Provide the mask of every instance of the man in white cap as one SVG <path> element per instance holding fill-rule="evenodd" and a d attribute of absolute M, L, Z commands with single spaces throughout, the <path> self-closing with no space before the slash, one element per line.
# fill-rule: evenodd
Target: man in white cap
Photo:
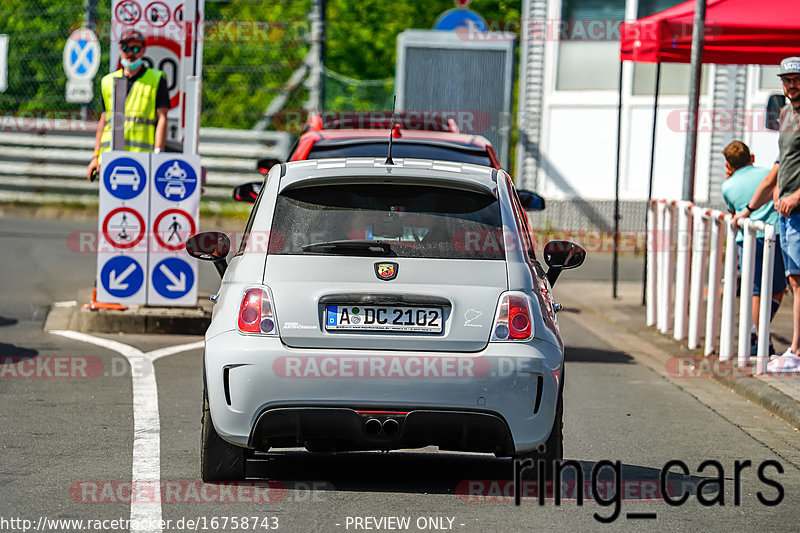
<path fill-rule="evenodd" d="M 778 75 L 781 79 L 783 90 L 789 102 L 781 110 L 779 118 L 779 159 L 775 166 L 776 172 L 770 172 L 761 184 L 746 207 L 734 217 L 734 221 L 747 216 L 769 200 L 772 192 L 776 190 L 776 208 L 781 215 L 779 219 L 784 264 L 793 295 L 793 333 L 791 345 L 784 354 L 770 361 L 767 366 L 769 372 L 800 372 L 800 57 L 790 57 L 782 60 Z"/>

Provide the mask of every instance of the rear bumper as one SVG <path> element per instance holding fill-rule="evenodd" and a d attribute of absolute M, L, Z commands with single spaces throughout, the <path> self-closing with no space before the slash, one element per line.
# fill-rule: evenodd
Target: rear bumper
<path fill-rule="evenodd" d="M 511 455 L 514 450 L 509 430 L 504 421 L 496 415 L 486 413 L 458 411 L 441 411 L 426 409 L 416 409 L 409 412 L 366 411 L 344 408 L 274 408 L 262 412 L 255 425 L 251 437 L 250 447 L 264 449 L 271 447 L 305 446 L 314 451 L 334 451 L 419 448 L 434 444 L 445 450 L 452 450 L 495 453 L 499 455 Z"/>
<path fill-rule="evenodd" d="M 564 360 L 558 346 L 535 339 L 527 343 L 489 343 L 482 352 L 473 353 L 300 349 L 287 348 L 278 338 L 247 336 L 231 330 L 206 340 L 205 366 L 208 397 L 216 430 L 227 442 L 259 449 L 304 445 L 312 449 L 396 449 L 436 445 L 443 449 L 492 452 L 502 455 L 532 451 L 547 439 L 552 428 L 558 397 L 559 385 L 555 373 L 561 369 Z M 372 417 L 383 426 L 387 419 L 395 418 L 399 427 L 395 433 L 370 433 L 364 425 Z M 366 414 L 362 411 L 391 411 L 399 414 Z"/>

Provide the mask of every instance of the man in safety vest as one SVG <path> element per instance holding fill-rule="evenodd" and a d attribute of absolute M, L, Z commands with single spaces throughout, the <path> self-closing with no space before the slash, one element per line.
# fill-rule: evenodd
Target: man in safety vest
<path fill-rule="evenodd" d="M 87 168 L 87 178 L 92 182 L 100 164 L 101 152 L 111 149 L 113 101 L 113 91 L 114 79 L 124 76 L 127 81 L 128 91 L 124 112 L 124 149 L 128 151 L 152 151 L 157 153 L 164 149 L 166 137 L 167 113 L 170 107 L 170 99 L 165 77 L 161 71 L 146 67 L 142 61 L 145 51 L 145 41 L 143 35 L 135 30 L 126 30 L 121 34 L 120 43 L 122 69 L 104 76 L 101 82 L 103 101 L 103 111 L 98 122 L 94 151 L 94 155 Z"/>

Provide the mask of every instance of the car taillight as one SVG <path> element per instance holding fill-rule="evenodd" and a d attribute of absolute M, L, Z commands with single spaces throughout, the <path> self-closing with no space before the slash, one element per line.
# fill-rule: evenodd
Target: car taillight
<path fill-rule="evenodd" d="M 250 288 L 245 293 L 242 299 L 238 316 L 238 328 L 241 332 L 258 334 L 273 335 L 277 333 L 269 294 L 266 290 L 259 288 Z"/>
<path fill-rule="evenodd" d="M 500 340 L 526 340 L 531 338 L 533 333 L 531 314 L 530 300 L 528 296 L 520 292 L 505 293 L 501 296 L 493 327 L 491 340 L 495 341 Z"/>

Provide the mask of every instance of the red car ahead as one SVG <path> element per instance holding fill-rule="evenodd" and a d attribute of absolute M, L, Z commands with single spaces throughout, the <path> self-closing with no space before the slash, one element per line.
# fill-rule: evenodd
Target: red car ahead
<path fill-rule="evenodd" d="M 469 163 L 500 169 L 501 165 L 494 149 L 487 139 L 479 135 L 460 133 L 455 121 L 435 112 L 429 114 L 397 112 L 395 116 L 395 124 L 393 132 L 393 157 L 403 158 L 408 157 Z M 334 115 L 315 115 L 310 118 L 303 133 L 290 151 L 288 161 L 344 157 L 382 157 L 388 153 L 388 137 L 387 132 L 391 125 L 391 116 L 373 113 L 360 113 L 344 114 L 338 113 Z"/>
<path fill-rule="evenodd" d="M 475 164 L 498 169 L 502 168 L 494 148 L 487 139 L 479 135 L 461 133 L 455 121 L 438 112 L 395 112 L 392 136 L 392 156 L 398 158 L 428 159 Z M 312 115 L 307 122 L 303 132 L 289 152 L 288 162 L 315 159 L 353 157 L 385 157 L 388 153 L 388 131 L 392 123 L 392 115 L 372 112 L 354 112 L 318 115 Z M 234 188 L 233 199 L 254 203 L 261 189 L 261 182 L 251 182 Z M 520 189 L 518 193 L 522 207 L 528 210 L 542 210 L 545 205 L 544 199 L 536 193 Z M 278 159 L 269 158 L 258 160 L 258 171 L 265 175 L 273 165 L 281 163 Z"/>

